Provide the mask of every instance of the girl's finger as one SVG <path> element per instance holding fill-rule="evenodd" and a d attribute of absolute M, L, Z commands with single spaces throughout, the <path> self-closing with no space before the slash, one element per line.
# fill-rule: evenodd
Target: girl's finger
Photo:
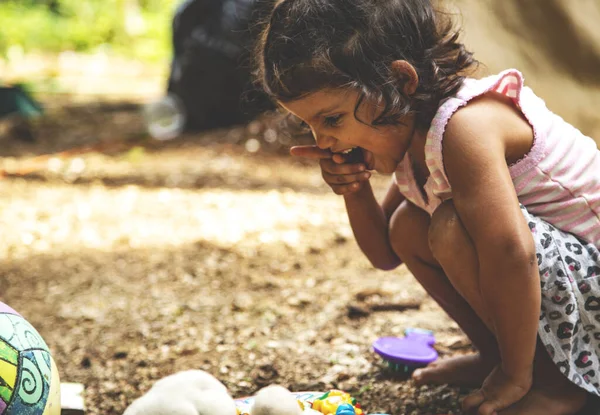
<path fill-rule="evenodd" d="M 323 177 L 326 182 L 331 185 L 349 184 L 355 182 L 359 182 L 367 180 L 371 177 L 371 172 L 366 172 L 351 174 L 335 175 L 323 172 Z"/>
<path fill-rule="evenodd" d="M 346 161 L 343 155 L 338 153 L 334 154 L 333 153 L 332 159 L 335 163 L 340 164 L 342 164 L 346 162 Z"/>
<path fill-rule="evenodd" d="M 302 157 L 306 158 L 319 160 L 320 159 L 331 159 L 332 155 L 331 151 L 322 149 L 315 145 L 304 145 L 300 146 L 295 146 L 290 148 L 290 154 L 293 156 Z"/>
<path fill-rule="evenodd" d="M 496 402 L 486 401 L 479 407 L 478 412 L 479 415 L 493 415 L 497 413 L 495 408 L 503 408 L 509 405 L 497 405 L 497 403 Z"/>
<path fill-rule="evenodd" d="M 361 163 L 365 162 L 365 154 L 367 151 L 361 148 L 357 147 L 346 153 L 334 153 L 332 158 L 335 162 L 339 164 L 344 163 L 352 164 Z"/>
<path fill-rule="evenodd" d="M 359 182 L 352 182 L 354 183 L 339 185 L 331 185 L 331 187 L 336 194 L 341 195 L 345 195 L 353 193 L 361 189 L 363 183 Z"/>
<path fill-rule="evenodd" d="M 362 172 L 366 170 L 366 166 L 363 164 L 336 164 L 333 160 L 329 159 L 322 159 L 320 162 L 321 169 L 325 172 L 335 175 L 350 174 L 358 173 Z"/>
<path fill-rule="evenodd" d="M 462 410 L 468 413 L 478 408 L 485 401 L 485 397 L 483 393 L 480 389 L 467 396 L 462 403 Z"/>
<path fill-rule="evenodd" d="M 363 149 L 363 161 L 365 165 L 366 165 L 368 170 L 373 170 L 374 168 L 374 156 L 372 152 Z"/>

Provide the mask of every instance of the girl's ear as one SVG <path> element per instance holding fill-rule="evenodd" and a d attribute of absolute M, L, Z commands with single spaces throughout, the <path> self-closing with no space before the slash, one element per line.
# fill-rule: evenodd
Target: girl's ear
<path fill-rule="evenodd" d="M 391 63 L 391 70 L 394 75 L 400 80 L 405 80 L 404 93 L 408 95 L 412 95 L 416 92 L 419 82 L 418 75 L 414 67 L 408 62 L 404 60 L 396 60 Z"/>

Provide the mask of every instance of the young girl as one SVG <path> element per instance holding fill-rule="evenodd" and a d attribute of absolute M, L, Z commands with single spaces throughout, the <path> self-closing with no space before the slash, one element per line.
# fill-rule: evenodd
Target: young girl
<path fill-rule="evenodd" d="M 463 76 L 476 63 L 449 24 L 443 22 L 428 0 L 284 0 L 277 2 L 259 45 L 260 78 L 264 88 L 280 105 L 307 123 L 316 140 L 316 146 L 292 147 L 292 154 L 319 160 L 324 179 L 337 194 L 343 195 L 357 243 L 376 268 L 391 270 L 403 262 L 444 310 L 454 318 L 480 352 L 475 355 L 444 360 L 414 373 L 417 383 L 475 383 L 480 387 L 462 402 L 467 413 L 548 415 L 575 414 L 595 395 L 600 395 L 600 154 L 595 143 L 547 109 L 543 101 L 529 89 L 516 69 L 478 80 Z M 394 181 L 382 203 L 378 204 L 368 181 L 372 171 L 394 174 Z"/>

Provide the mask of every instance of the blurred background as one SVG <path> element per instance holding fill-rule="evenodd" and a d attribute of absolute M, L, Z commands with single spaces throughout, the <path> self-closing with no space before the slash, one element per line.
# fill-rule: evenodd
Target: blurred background
<path fill-rule="evenodd" d="M 477 58 L 486 65 L 489 72 L 494 73 L 508 67 L 514 67 L 524 72 L 526 84 L 545 100 L 550 109 L 596 140 L 600 140 L 600 51 L 600 33 L 597 29 L 596 23 L 600 17 L 600 0 L 511 0 L 505 1 L 483 0 L 456 0 L 455 4 L 461 10 L 464 23 L 465 43 L 474 50 Z"/>
<path fill-rule="evenodd" d="M 0 87 L 20 86 L 41 106 L 36 108 L 21 102 L 19 112 L 32 121 L 24 124 L 14 117 L 7 117 L 18 105 L 11 91 L 2 91 L 0 106 L 0 133 L 4 155 L 49 152 L 77 146 L 117 141 L 142 142 L 148 133 L 159 139 L 170 139 L 185 131 L 207 130 L 249 123 L 272 107 L 251 84 L 249 53 L 258 32 L 258 22 L 267 14 L 273 0 L 211 0 L 195 1 L 169 0 L 40 0 L 2 0 L 0 6 Z M 439 2 L 457 15 L 464 28 L 464 40 L 483 64 L 481 74 L 494 73 L 509 67 L 516 67 L 524 73 L 527 82 L 547 103 L 550 108 L 590 136 L 599 137 L 600 77 L 597 72 L 600 61 L 600 34 L 594 26 L 600 15 L 598 0 L 514 0 L 499 2 L 491 0 L 454 0 Z M 249 149 L 264 147 L 268 150 L 289 146 L 289 137 L 275 137 L 271 128 L 255 123 L 251 129 Z M 101 122 L 104 129 L 83 133 L 95 120 Z M 53 136 L 53 126 L 62 132 L 59 140 Z"/>
<path fill-rule="evenodd" d="M 346 389 L 359 398 L 370 412 L 407 413 L 459 413 L 458 396 L 465 391 L 446 387 L 416 388 L 409 382 L 381 382 L 381 364 L 370 352 L 371 341 L 381 335 L 401 335 L 405 327 L 415 326 L 435 330 L 440 356 L 470 352 L 470 345 L 462 333 L 425 294 L 403 266 L 392 272 L 375 271 L 356 248 L 342 202 L 322 181 L 318 167 L 287 156 L 291 143 L 310 142 L 310 138 L 294 134 L 295 126 L 272 109 L 251 83 L 248 60 L 257 22 L 269 8 L 269 2 L 241 0 L 0 0 L 0 288 L 0 299 L 22 313 L 41 333 L 53 352 L 64 381 L 83 383 L 89 414 L 118 414 L 157 379 L 180 369 L 201 368 L 219 376 L 234 396 L 249 395 L 268 383 L 280 383 L 294 390 Z M 446 4 L 464 24 L 464 40 L 482 63 L 482 76 L 514 66 L 523 72 L 527 83 L 558 114 L 598 141 L 600 136 L 600 0 L 456 0 Z M 375 176 L 372 181 L 378 194 L 384 192 L 390 177 Z"/>

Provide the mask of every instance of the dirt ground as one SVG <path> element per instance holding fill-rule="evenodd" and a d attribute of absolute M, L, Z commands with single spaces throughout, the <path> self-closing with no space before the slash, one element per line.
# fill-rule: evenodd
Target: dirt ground
<path fill-rule="evenodd" d="M 459 397 L 468 391 L 445 387 L 415 387 L 411 381 L 390 375 L 370 348 L 377 336 L 402 335 L 405 328 L 418 327 L 434 330 L 441 357 L 471 351 L 465 336 L 428 297 L 403 266 L 391 272 L 375 271 L 361 254 L 352 236 L 341 200 L 323 184 L 317 167 L 292 160 L 286 153 L 291 139 L 278 133 L 271 120 L 162 143 L 146 138 L 137 106 L 130 104 L 55 105 L 46 118 L 33 126 L 34 143 L 5 138 L 2 142 L 0 216 L 4 234 L 0 242 L 0 299 L 19 311 L 37 328 L 50 346 L 64 382 L 84 383 L 87 414 L 119 414 L 159 378 L 183 369 L 200 368 L 212 373 L 225 383 L 234 397 L 248 396 L 267 384 L 279 383 L 295 391 L 341 388 L 356 396 L 368 412 L 399 414 L 457 414 Z M 88 146 L 97 151 L 63 153 L 61 157 L 44 155 L 77 147 Z M 373 178 L 378 193 L 386 187 L 389 177 Z M 372 305 L 382 305 L 391 311 L 372 311 Z M 398 311 L 403 305 L 417 307 Z"/>

